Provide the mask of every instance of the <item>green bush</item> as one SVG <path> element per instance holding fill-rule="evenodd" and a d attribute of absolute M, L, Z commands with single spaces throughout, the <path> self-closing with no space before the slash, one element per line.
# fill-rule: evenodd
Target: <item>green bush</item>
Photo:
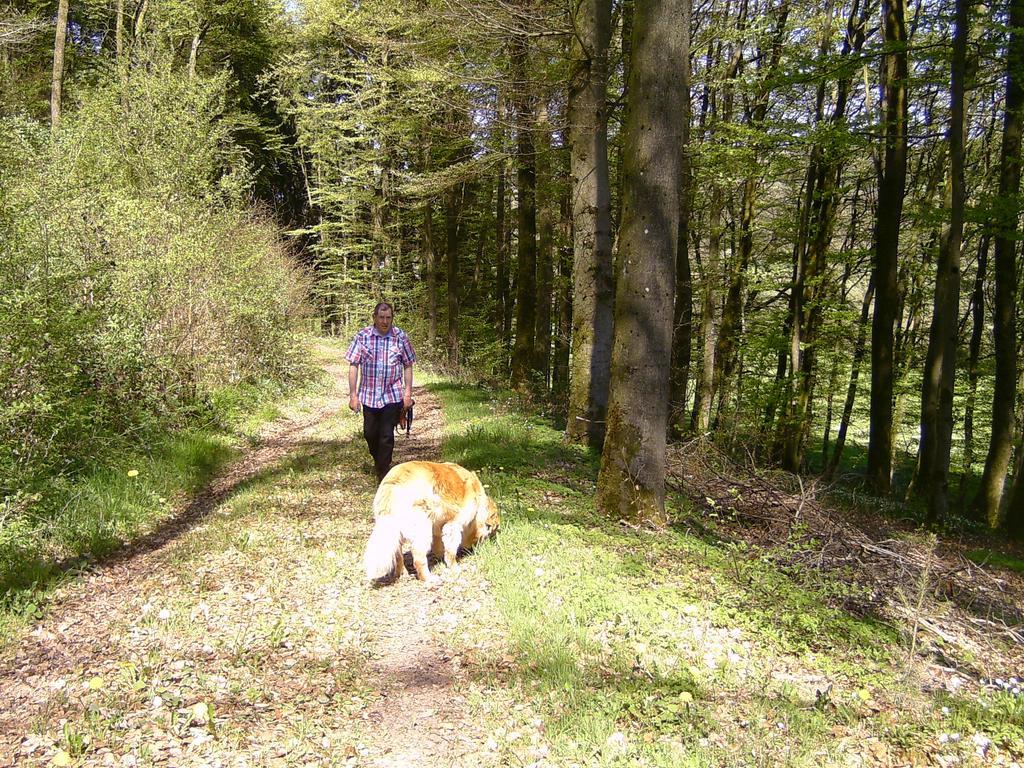
<path fill-rule="evenodd" d="M 233 141 L 224 112 L 226 77 L 188 79 L 157 58 L 92 89 L 54 135 L 28 120 L 6 121 L 0 128 L 0 302 L 0 494 L 7 510 L 31 510 L 33 495 L 53 481 L 101 464 L 117 450 L 144 443 L 154 430 L 187 423 L 198 412 L 208 412 L 211 395 L 221 387 L 251 381 L 285 381 L 297 374 L 297 330 L 304 317 L 308 278 L 289 253 L 273 223 L 254 210 L 248 196 L 253 177 L 242 152 Z"/>

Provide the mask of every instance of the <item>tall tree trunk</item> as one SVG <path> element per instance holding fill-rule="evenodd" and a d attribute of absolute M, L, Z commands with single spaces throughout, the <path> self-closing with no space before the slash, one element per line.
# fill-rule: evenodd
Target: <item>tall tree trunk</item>
<path fill-rule="evenodd" d="M 496 102 L 495 127 L 495 151 L 502 159 L 498 162 L 496 189 L 495 226 L 495 250 L 496 286 L 495 297 L 496 301 L 494 317 L 496 327 L 500 329 L 503 347 L 507 349 L 509 337 L 505 320 L 509 298 L 508 279 L 508 247 L 506 215 L 507 192 L 506 177 L 507 163 L 504 158 L 505 148 L 505 103 L 503 90 L 499 88 Z"/>
<path fill-rule="evenodd" d="M 598 447 L 603 443 L 609 383 L 612 336 L 613 279 L 606 97 L 611 10 L 611 0 L 577 0 L 574 7 L 575 33 L 571 43 L 571 67 L 568 108 L 573 238 L 573 308 L 569 402 L 566 430 L 568 438 Z"/>
<path fill-rule="evenodd" d="M 514 81 L 517 143 L 516 147 L 518 216 L 516 303 L 516 324 L 511 373 L 513 385 L 519 387 L 529 383 L 535 360 L 536 324 L 536 161 L 533 128 L 534 113 L 527 71 L 528 47 L 525 34 L 516 34 L 510 42 L 511 67 Z"/>
<path fill-rule="evenodd" d="M 463 229 L 459 224 L 460 204 L 464 195 L 465 183 L 449 189 L 445 196 L 446 260 L 448 308 L 447 359 L 450 366 L 455 367 L 459 364 L 459 313 L 460 309 L 459 292 L 459 256 L 460 234 Z"/>
<path fill-rule="evenodd" d="M 966 57 L 968 33 L 968 0 L 956 0 L 950 85 L 949 168 L 946 185 L 946 207 L 948 211 L 948 223 L 941 239 L 932 318 L 922 389 L 921 436 L 917 487 L 925 490 L 928 501 L 928 521 L 933 524 L 946 516 L 949 508 L 949 469 L 953 424 L 953 403 L 960 297 L 960 260 L 964 223 L 964 104 Z"/>
<path fill-rule="evenodd" d="M 982 234 L 978 246 L 974 285 L 970 305 L 972 328 L 968 346 L 968 362 L 967 367 L 968 385 L 965 405 L 962 465 L 957 504 L 962 511 L 966 503 L 967 479 L 972 473 L 974 457 L 974 414 L 976 405 L 979 374 L 979 364 L 985 321 L 985 284 L 989 251 L 991 239 L 988 232 Z"/>
<path fill-rule="evenodd" d="M 974 516 L 994 527 L 999 524 L 1003 491 L 1012 447 L 1017 366 L 1016 282 L 1017 272 L 1017 233 L 1019 229 L 1022 131 L 1024 118 L 1024 0 L 1009 0 L 1009 38 L 1006 77 L 1005 111 L 1000 164 L 999 199 L 994 227 L 994 262 L 995 292 L 993 312 L 993 332 L 995 347 L 995 379 L 992 406 L 992 431 L 980 488 L 974 504 Z M 1016 534 L 1024 531 L 1024 516 L 1006 520 L 1007 529 Z"/>
<path fill-rule="evenodd" d="M 116 0 L 115 7 L 115 55 L 117 64 L 121 63 L 123 51 L 123 47 L 124 25 L 123 21 L 124 13 L 124 0 Z"/>
<path fill-rule="evenodd" d="M 676 245 L 676 290 L 675 294 L 670 392 L 670 423 L 681 433 L 687 426 L 685 422 L 693 338 L 693 287 L 689 248 L 690 227 L 694 190 L 694 177 L 690 152 L 690 139 L 692 118 L 690 44 L 692 29 L 690 15 L 685 15 L 678 22 L 682 28 L 682 103 L 679 118 L 681 129 L 679 218 Z"/>
<path fill-rule="evenodd" d="M 69 0 L 59 0 L 57 13 L 52 72 L 50 108 L 51 116 L 51 130 L 56 131 L 59 127 L 61 115 L 62 97 L 62 89 L 69 8 Z"/>
<path fill-rule="evenodd" d="M 630 75 L 630 97 L 624 129 L 625 146 L 623 223 L 620 240 L 622 269 L 617 292 L 608 422 L 598 482 L 598 506 L 608 517 L 664 522 L 665 455 L 673 316 L 676 239 L 678 233 L 681 129 L 678 118 L 682 108 L 682 59 L 688 47 L 684 40 L 685 27 L 677 22 L 691 13 L 689 0 L 635 0 L 633 54 Z"/>
<path fill-rule="evenodd" d="M 1021 370 L 1018 385 L 1018 406 L 1017 435 L 1014 451 L 1016 458 L 1012 484 L 1007 494 L 1005 520 L 1005 529 L 1010 536 L 1018 540 L 1024 538 L 1024 370 Z M 1018 346 L 1018 359 L 1022 353 Z"/>
<path fill-rule="evenodd" d="M 136 10 L 133 31 L 133 36 L 136 46 L 141 39 L 143 33 L 145 29 L 145 18 L 148 7 L 148 0 L 142 0 Z"/>
<path fill-rule="evenodd" d="M 843 451 L 855 401 L 861 365 L 866 351 L 866 340 L 868 324 L 868 320 L 874 289 L 873 283 L 869 281 L 863 299 L 857 337 L 855 344 L 851 366 L 851 373 L 842 415 L 833 453 L 824 474 L 826 478 L 831 478 L 834 474 L 839 465 Z"/>
<path fill-rule="evenodd" d="M 570 203 L 564 196 L 561 205 L 561 226 L 562 234 L 560 245 L 557 249 L 558 259 L 556 296 L 557 318 L 557 331 L 555 339 L 553 356 L 552 387 L 557 396 L 556 402 L 566 402 L 569 385 L 569 369 L 573 311 L 572 294 L 572 268 L 573 254 L 571 245 L 566 245 L 572 243 Z"/>
<path fill-rule="evenodd" d="M 554 220 L 554 201 L 541 196 L 542 201 L 538 208 L 538 226 L 536 284 L 537 303 L 535 341 L 535 359 L 532 367 L 540 376 L 543 390 L 547 391 L 550 381 L 550 363 L 552 334 L 551 327 L 553 274 Z M 543 146 L 537 156 L 538 190 L 553 190 L 552 158 L 557 150 L 551 144 L 552 128 L 544 112 L 538 121 L 538 126 L 541 130 Z"/>
<path fill-rule="evenodd" d="M 721 360 L 717 355 L 722 313 L 718 305 L 718 283 L 721 270 L 724 232 L 723 215 L 727 204 L 722 183 L 713 182 L 708 216 L 708 254 L 703 267 L 702 281 L 701 336 L 703 349 L 702 366 L 695 395 L 692 422 L 692 430 L 702 434 L 710 429 L 716 389 L 721 377 Z M 732 44 L 722 86 L 720 107 L 714 97 L 716 93 L 710 93 L 709 103 L 712 131 L 731 122 L 735 97 L 735 83 L 744 63 L 743 33 L 747 27 L 749 0 L 739 0 L 735 23 L 736 39 Z M 716 48 L 716 57 L 723 53 L 719 44 Z M 713 55 L 709 50 L 709 65 Z M 737 249 L 729 249 L 730 254 Z"/>
<path fill-rule="evenodd" d="M 812 419 L 813 393 L 816 381 L 819 337 L 823 308 L 831 292 L 830 282 L 826 279 L 829 252 L 838 208 L 844 154 L 827 143 L 815 143 L 810 154 L 795 262 L 791 320 L 790 381 L 787 387 L 787 410 L 781 426 L 781 455 L 783 467 L 794 472 L 800 471 L 805 462 L 806 440 Z M 866 26 L 873 5 L 866 0 L 862 5 L 858 0 L 851 4 L 841 53 L 844 58 L 859 55 L 866 38 Z M 837 132 L 844 127 L 853 76 L 847 75 L 839 79 L 835 86 L 835 101 L 828 121 Z M 831 56 L 833 32 L 831 20 L 833 9 L 831 3 L 827 11 L 829 20 L 820 41 L 819 58 L 824 61 Z M 827 90 L 823 81 L 817 89 L 814 120 L 817 125 L 825 119 Z"/>
<path fill-rule="evenodd" d="M 724 196 L 720 187 L 716 184 L 711 191 L 710 211 L 708 223 L 709 235 L 707 256 L 703 259 L 701 280 L 702 286 L 700 332 L 703 350 L 699 376 L 696 386 L 691 431 L 702 435 L 710 429 L 713 403 L 716 363 L 715 356 L 720 318 L 716 286 L 718 281 L 721 258 L 722 224 L 722 214 L 724 206 Z"/>
<path fill-rule="evenodd" d="M 908 65 L 906 16 L 906 0 L 882 0 L 884 40 L 887 50 L 884 59 L 884 160 L 879 186 L 874 242 L 873 278 L 876 290 L 872 328 L 872 376 L 867 481 L 877 494 L 888 494 L 891 484 L 893 438 L 894 346 L 894 325 L 899 298 L 898 285 L 898 244 L 905 190 L 907 162 L 907 89 Z"/>
<path fill-rule="evenodd" d="M 206 33 L 207 27 L 203 22 L 194 34 L 191 43 L 188 66 L 188 80 L 195 80 L 199 48 Z"/>
<path fill-rule="evenodd" d="M 433 351 L 437 343 L 439 293 L 438 286 L 437 254 L 433 226 L 433 201 L 429 199 L 424 204 L 422 236 L 422 256 L 427 287 L 427 311 L 428 315 L 427 348 Z"/>

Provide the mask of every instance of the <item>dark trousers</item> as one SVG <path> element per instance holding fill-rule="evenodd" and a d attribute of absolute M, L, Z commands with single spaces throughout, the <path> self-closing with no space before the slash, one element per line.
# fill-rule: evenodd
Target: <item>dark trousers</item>
<path fill-rule="evenodd" d="M 391 466 L 394 446 L 394 433 L 401 411 L 401 403 L 387 404 L 381 408 L 372 408 L 363 406 L 363 431 L 370 453 L 374 460 L 376 476 L 379 482 L 386 475 Z"/>

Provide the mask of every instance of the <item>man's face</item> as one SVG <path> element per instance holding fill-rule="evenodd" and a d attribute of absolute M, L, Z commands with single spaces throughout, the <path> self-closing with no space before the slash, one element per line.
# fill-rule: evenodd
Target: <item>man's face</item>
<path fill-rule="evenodd" d="M 374 326 L 379 333 L 384 334 L 390 330 L 393 320 L 393 313 L 391 309 L 383 308 L 373 316 L 374 322 Z"/>

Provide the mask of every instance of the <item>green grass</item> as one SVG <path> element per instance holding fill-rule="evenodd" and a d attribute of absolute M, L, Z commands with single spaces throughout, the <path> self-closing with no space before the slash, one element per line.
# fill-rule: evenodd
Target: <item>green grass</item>
<path fill-rule="evenodd" d="M 444 383 L 431 388 L 443 398 L 446 425 L 444 457 L 476 469 L 500 508 L 504 520 L 497 537 L 480 548 L 478 558 L 500 610 L 500 630 L 516 663 L 509 668 L 496 663 L 492 674 L 520 696 L 540 719 L 555 764 L 689 766 L 764 765 L 815 766 L 843 762 L 876 740 L 879 749 L 912 761 L 932 748 L 949 726 L 938 698 L 923 694 L 908 676 L 906 634 L 878 621 L 846 613 L 839 607 L 852 586 L 816 572 L 778 569 L 764 550 L 687 532 L 710 529 L 686 499 L 669 499 L 676 523 L 662 532 L 634 529 L 603 518 L 594 507 L 597 455 L 566 443 L 550 423 L 525 413 L 509 397 Z M 992 705 L 956 708 L 961 733 L 989 730 L 996 742 L 1011 750 L 1019 744 L 1016 721 L 996 729 Z M 511 764 L 535 758 L 511 737 L 497 743 Z M 507 733 L 509 712 L 497 711 L 495 733 Z"/>
<path fill-rule="evenodd" d="M 977 549 L 969 552 L 965 553 L 965 557 L 976 563 L 1014 571 L 1020 573 L 1024 573 L 1024 560 L 1009 554 L 999 552 L 987 549 Z"/>
<path fill-rule="evenodd" d="M 179 504 L 202 488 L 237 452 L 239 442 L 255 434 L 259 427 L 280 414 L 278 403 L 285 393 L 275 386 L 244 385 L 222 389 L 213 398 L 213 418 L 204 418 L 204 425 L 162 434 L 145 449 L 121 455 L 118 460 L 72 478 L 54 478 L 45 492 L 30 496 L 20 509 L 1 510 L 8 516 L 0 530 L 0 645 L 26 623 L 41 616 L 53 590 L 84 567 L 107 556 L 153 530 L 172 515 Z M 305 385 L 313 394 L 323 391 L 323 381 Z"/>

